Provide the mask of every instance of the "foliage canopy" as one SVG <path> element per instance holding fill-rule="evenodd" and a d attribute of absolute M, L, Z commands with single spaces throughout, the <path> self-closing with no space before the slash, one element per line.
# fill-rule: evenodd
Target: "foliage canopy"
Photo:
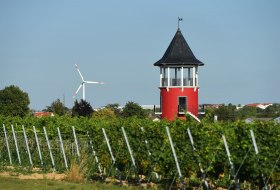
<path fill-rule="evenodd" d="M 147 116 L 147 114 L 143 108 L 137 103 L 130 101 L 128 102 L 127 102 L 123 109 L 122 115 L 125 117 L 130 117 L 135 116 L 139 118 L 146 118 Z"/>
<path fill-rule="evenodd" d="M 104 107 L 111 110 L 112 110 L 116 116 L 121 116 L 121 110 L 119 108 L 120 105 L 118 103 L 114 103 L 112 104 L 108 104 Z"/>
<path fill-rule="evenodd" d="M 7 87 L 6 87 L 2 90 L 0 90 L 0 114 L 7 116 L 18 116 L 23 117 L 28 115 L 29 113 L 29 106 L 30 102 L 29 97 L 27 93 L 22 91 L 19 87 L 12 85 Z"/>
<path fill-rule="evenodd" d="M 61 99 L 58 99 L 54 101 L 54 103 L 53 101 L 49 107 L 48 105 L 44 111 L 47 111 L 52 112 L 60 116 L 61 116 L 67 113 L 68 112 L 68 108 L 64 106 L 64 104 L 59 100 Z"/>
<path fill-rule="evenodd" d="M 72 116 L 82 116 L 87 117 L 91 116 L 92 112 L 93 114 L 93 109 L 89 102 L 88 102 L 85 100 L 81 99 L 81 101 L 79 102 L 76 100 L 72 109 Z"/>

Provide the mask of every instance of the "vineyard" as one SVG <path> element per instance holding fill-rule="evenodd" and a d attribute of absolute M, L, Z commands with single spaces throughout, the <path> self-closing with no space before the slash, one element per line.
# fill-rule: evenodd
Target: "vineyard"
<path fill-rule="evenodd" d="M 190 189 L 194 187 L 204 189 L 216 189 L 220 187 L 230 189 L 243 189 L 280 188 L 280 165 L 279 161 L 280 153 L 280 125 L 273 122 L 257 122 L 249 124 L 242 122 L 209 122 L 206 117 L 200 124 L 194 121 L 186 122 L 179 120 L 172 122 L 162 121 L 156 122 L 146 119 L 129 118 L 125 119 L 119 118 L 81 118 L 68 116 L 41 118 L 30 117 L 24 118 L 0 116 L 0 165 L 2 171 L 8 166 L 32 168 L 38 167 L 47 172 L 53 170 L 60 173 L 68 171 L 73 163 L 79 163 L 83 168 L 87 179 L 99 180 L 114 179 L 119 182 L 124 181 L 135 184 L 148 183 L 152 182 L 162 188 Z"/>

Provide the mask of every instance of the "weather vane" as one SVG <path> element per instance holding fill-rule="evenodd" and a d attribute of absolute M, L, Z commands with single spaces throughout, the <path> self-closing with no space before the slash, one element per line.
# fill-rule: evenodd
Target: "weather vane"
<path fill-rule="evenodd" d="M 180 28 L 180 24 L 179 26 L 180 21 L 183 21 L 183 18 L 178 17 L 178 29 Z"/>

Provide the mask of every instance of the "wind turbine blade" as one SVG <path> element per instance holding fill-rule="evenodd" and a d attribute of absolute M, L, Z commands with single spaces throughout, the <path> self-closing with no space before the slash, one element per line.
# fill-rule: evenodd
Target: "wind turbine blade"
<path fill-rule="evenodd" d="M 75 64 L 77 70 L 82 80 L 83 82 L 84 80 L 84 79 L 81 73 L 77 64 Z"/>
<path fill-rule="evenodd" d="M 96 84 L 105 84 L 103 82 L 89 81 L 84 81 L 85 83 Z"/>
<path fill-rule="evenodd" d="M 75 98 L 79 90 L 81 89 L 82 85 L 81 83 L 73 96 L 73 98 Z"/>

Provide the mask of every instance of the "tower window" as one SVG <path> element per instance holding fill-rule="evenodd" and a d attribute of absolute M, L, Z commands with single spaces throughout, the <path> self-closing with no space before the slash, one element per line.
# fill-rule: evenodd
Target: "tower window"
<path fill-rule="evenodd" d="M 187 111 L 187 97 L 185 96 L 183 97 L 178 97 L 178 113 L 181 114 L 185 114 Z"/>

